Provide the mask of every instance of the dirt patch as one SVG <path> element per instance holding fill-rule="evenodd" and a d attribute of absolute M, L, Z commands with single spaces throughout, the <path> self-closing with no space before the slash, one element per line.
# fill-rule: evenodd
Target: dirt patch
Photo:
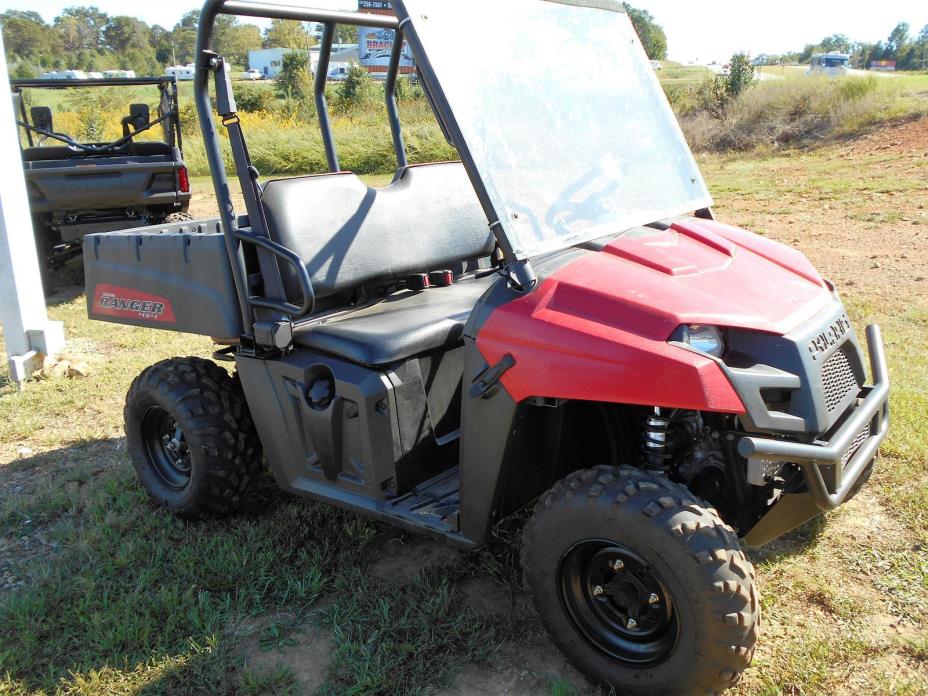
<path fill-rule="evenodd" d="M 862 546 L 878 545 L 885 548 L 908 542 L 906 528 L 888 512 L 872 488 L 864 488 L 854 499 L 841 508 L 840 517 L 845 538 L 849 541 Z"/>
<path fill-rule="evenodd" d="M 457 584 L 457 589 L 466 605 L 477 614 L 482 616 L 522 614 L 531 611 L 530 603 L 524 594 L 514 595 L 510 593 L 506 587 L 488 577 L 481 576 L 470 579 Z"/>
<path fill-rule="evenodd" d="M 558 691 L 570 693 L 569 688 L 580 694 L 592 692 L 592 685 L 566 661 L 563 655 L 542 630 L 538 629 L 526 636 L 524 640 L 503 646 L 495 656 L 485 664 L 468 665 L 457 676 L 447 690 L 435 692 L 435 696 L 532 696 L 551 692 L 555 683 L 561 687 Z"/>
<path fill-rule="evenodd" d="M 28 532 L 19 536 L 0 537 L 0 597 L 6 592 L 14 591 L 24 586 L 29 579 L 28 570 L 34 566 L 33 561 L 46 558 L 60 550 L 59 544 L 47 541 L 42 530 L 33 530 L 29 521 L 23 525 L 23 531 Z"/>
<path fill-rule="evenodd" d="M 855 139 L 845 146 L 845 156 L 859 156 L 876 153 L 884 154 L 925 156 L 928 151 L 928 117 L 896 124 L 887 124 L 860 137 Z"/>
<path fill-rule="evenodd" d="M 742 191 L 717 194 L 715 208 L 719 219 L 750 229 L 801 250 L 825 277 L 834 282 L 841 292 L 866 300 L 899 302 L 899 297 L 928 299 L 928 179 L 921 173 L 928 173 L 928 118 L 901 124 L 888 125 L 859 138 L 825 150 L 779 158 L 769 165 L 770 186 L 748 193 Z M 726 164 L 709 162 L 706 167 L 710 188 L 718 178 L 726 179 Z M 737 182 L 728 181 L 727 189 Z M 723 175 L 713 177 L 714 170 Z"/>
<path fill-rule="evenodd" d="M 387 539 L 377 551 L 377 558 L 369 567 L 370 573 L 376 577 L 397 586 L 411 582 L 417 574 L 431 566 L 455 562 L 458 558 L 459 552 L 447 545 L 439 541 L 404 536 Z"/>
<path fill-rule="evenodd" d="M 233 632 L 243 640 L 244 668 L 258 676 L 267 675 L 284 669 L 292 674 L 298 694 L 312 694 L 324 685 L 335 648 L 335 642 L 330 633 L 292 614 L 284 612 L 244 621 Z"/>
<path fill-rule="evenodd" d="M 196 219 L 219 217 L 218 209 L 211 180 L 207 178 L 193 180 L 192 198 L 187 212 Z M 245 213 L 244 200 L 237 182 L 233 180 L 230 185 L 231 193 L 234 207 L 238 213 Z"/>

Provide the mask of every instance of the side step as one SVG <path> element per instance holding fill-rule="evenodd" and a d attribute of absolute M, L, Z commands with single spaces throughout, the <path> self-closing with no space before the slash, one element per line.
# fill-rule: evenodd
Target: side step
<path fill-rule="evenodd" d="M 445 534 L 455 534 L 458 529 L 458 518 L 460 506 L 460 468 L 456 466 L 415 487 L 410 493 L 386 502 L 384 512 L 389 515 L 415 521 L 415 524 L 433 528 Z"/>

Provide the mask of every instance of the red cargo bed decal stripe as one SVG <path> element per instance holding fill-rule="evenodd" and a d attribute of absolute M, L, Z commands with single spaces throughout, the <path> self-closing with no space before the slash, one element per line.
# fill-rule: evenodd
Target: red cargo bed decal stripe
<path fill-rule="evenodd" d="M 174 324 L 176 321 L 171 302 L 165 298 L 133 289 L 106 284 L 99 284 L 95 287 L 93 306 L 93 313 L 99 315 Z"/>

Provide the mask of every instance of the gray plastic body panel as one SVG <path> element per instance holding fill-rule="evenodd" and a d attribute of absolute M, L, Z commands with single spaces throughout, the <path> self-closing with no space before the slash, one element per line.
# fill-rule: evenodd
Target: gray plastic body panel
<path fill-rule="evenodd" d="M 775 432 L 811 438 L 828 432 L 854 402 L 865 379 L 862 353 L 857 336 L 842 304 L 837 298 L 813 318 L 786 335 L 778 336 L 757 332 L 731 329 L 728 333 L 729 355 L 720 365 L 744 404 L 747 411 L 742 420 L 749 432 Z M 857 384 L 848 388 L 839 400 L 828 405 L 823 380 L 823 367 L 832 356 L 841 351 Z M 783 410 L 771 409 L 765 398 L 766 390 L 782 390 L 788 394 L 788 402 Z"/>
<path fill-rule="evenodd" d="M 190 222 L 87 235 L 83 242 L 86 290 L 89 316 L 98 320 L 222 338 L 237 338 L 242 332 L 240 312 L 224 239 L 217 218 Z"/>
<path fill-rule="evenodd" d="M 179 191 L 178 171 L 184 164 L 177 149 L 164 146 L 170 152 L 151 156 L 135 155 L 90 158 L 75 156 L 68 159 L 30 161 L 24 162 L 24 172 L 27 183 L 31 209 L 34 214 L 75 213 L 86 211 L 109 211 L 133 208 L 175 210 L 186 209 L 192 194 Z M 65 148 L 32 148 L 32 150 L 60 150 Z"/>

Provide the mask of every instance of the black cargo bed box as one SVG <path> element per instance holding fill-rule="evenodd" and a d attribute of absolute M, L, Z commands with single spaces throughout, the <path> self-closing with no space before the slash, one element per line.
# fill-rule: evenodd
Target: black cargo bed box
<path fill-rule="evenodd" d="M 236 340 L 242 332 L 240 310 L 224 239 L 218 218 L 155 226 L 88 235 L 83 239 L 86 291 L 89 315 L 92 319 Z"/>

